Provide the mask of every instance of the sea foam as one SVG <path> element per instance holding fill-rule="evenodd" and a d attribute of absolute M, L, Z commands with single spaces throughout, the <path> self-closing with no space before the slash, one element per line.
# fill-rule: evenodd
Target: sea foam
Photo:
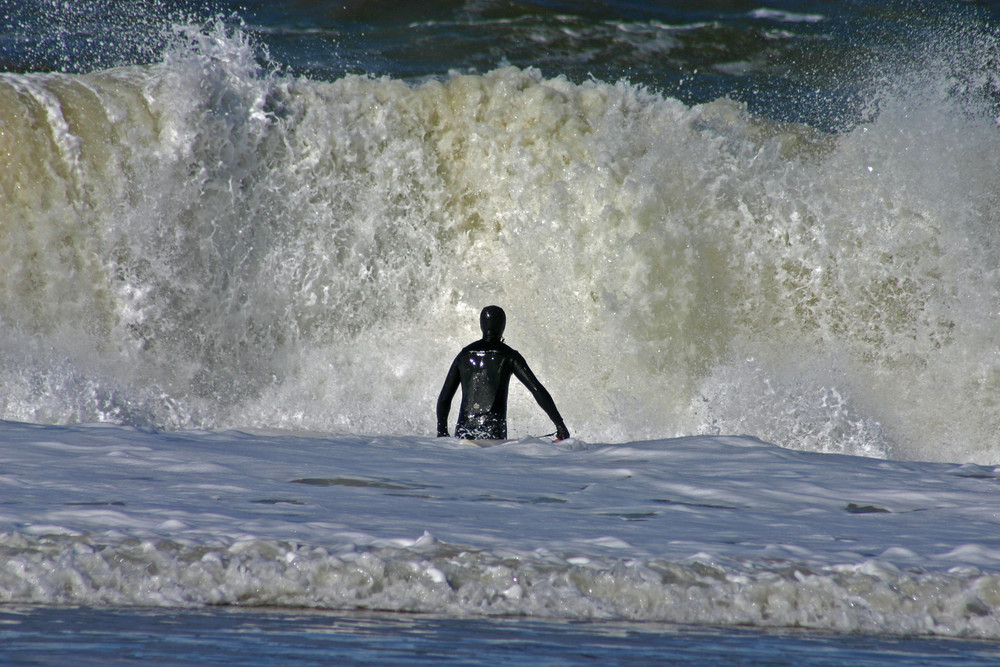
<path fill-rule="evenodd" d="M 729 99 L 691 106 L 627 82 L 574 82 L 514 67 L 418 82 L 350 75 L 331 82 L 292 76 L 272 67 L 246 34 L 218 23 L 178 26 L 158 62 L 80 74 L 0 74 L 4 148 L 14 166 L 3 173 L 0 376 L 4 417 L 42 423 L 109 421 L 149 428 L 294 428 L 346 433 L 432 433 L 434 399 L 454 351 L 476 337 L 479 308 L 497 302 L 509 312 L 508 343 L 521 351 L 552 393 L 574 434 L 614 442 L 688 434 L 747 433 L 792 448 L 903 459 L 996 462 L 998 337 L 997 130 L 973 70 L 963 69 L 966 94 L 949 86 L 956 60 L 926 58 L 917 74 L 873 86 L 870 116 L 836 133 L 756 117 Z M 512 434 L 548 432 L 526 391 L 511 396 Z"/>
<path fill-rule="evenodd" d="M 183 431 L 160 433 L 106 425 L 51 427 L 6 422 L 0 425 L 1 482 L 11 500 L 0 505 L 0 602 L 14 604 L 200 607 L 209 605 L 421 612 L 463 617 L 511 615 L 558 619 L 648 620 L 674 623 L 809 628 L 841 632 L 998 638 L 998 562 L 993 498 L 999 471 L 981 466 L 887 462 L 869 458 L 790 451 L 749 438 L 707 436 L 616 445 L 525 439 L 481 450 L 450 438 L 330 436 Z"/>

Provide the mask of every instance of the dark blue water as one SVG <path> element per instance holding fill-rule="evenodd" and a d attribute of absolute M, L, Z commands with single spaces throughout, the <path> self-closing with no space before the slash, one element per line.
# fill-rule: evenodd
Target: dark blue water
<path fill-rule="evenodd" d="M 758 3 L 735 0 L 655 2 L 624 0 L 598 2 L 489 2 L 438 0 L 411 4 L 384 0 L 357 2 L 215 0 L 211 3 L 177 0 L 140 3 L 123 1 L 62 3 L 31 0 L 10 2 L 0 18 L 0 70 L 83 72 L 122 65 L 156 61 L 175 24 L 207 21 L 218 15 L 253 36 L 261 50 L 261 61 L 309 77 L 331 80 L 353 73 L 411 79 L 446 75 L 449 71 L 484 72 L 505 64 L 538 68 L 547 77 L 563 75 L 576 82 L 593 78 L 610 82 L 626 80 L 693 104 L 728 96 L 773 119 L 802 122 L 826 129 L 845 128 L 872 115 L 871 90 L 918 60 L 964 51 L 1000 26 L 1000 3 L 923 0 L 916 2 L 809 2 L 792 0 Z M 995 85 L 977 81 L 977 71 L 996 69 L 977 52 L 971 60 L 955 57 L 956 85 L 983 87 L 981 94 L 997 100 Z"/>
<path fill-rule="evenodd" d="M 418 615 L 222 609 L 187 611 L 154 609 L 0 608 L 0 661 L 4 664 L 64 665 L 186 664 L 325 665 L 339 664 L 560 665 L 594 664 L 755 665 L 957 665 L 964 666 L 995 665 L 1000 659 L 1000 645 L 989 642 L 928 638 L 904 638 L 822 634 L 789 630 L 769 632 L 753 629 L 713 628 L 634 623 L 560 622 L 513 618 L 485 619 L 454 619 Z"/>

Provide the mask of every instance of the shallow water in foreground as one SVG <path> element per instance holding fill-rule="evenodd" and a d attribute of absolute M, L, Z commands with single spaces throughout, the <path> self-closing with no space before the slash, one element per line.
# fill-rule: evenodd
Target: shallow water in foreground
<path fill-rule="evenodd" d="M 383 437 L 192 431 L 160 433 L 106 425 L 59 427 L 5 422 L 0 429 L 0 601 L 7 604 L 129 608 L 217 609 L 223 607 L 415 612 L 459 619 L 516 617 L 552 621 L 656 622 L 683 625 L 806 629 L 850 635 L 931 636 L 1000 640 L 1000 558 L 995 467 L 892 461 L 791 451 L 747 437 L 701 437 L 615 444 L 524 439 L 481 450 L 450 438 Z"/>
<path fill-rule="evenodd" d="M 330 664 L 505 664 L 509 665 L 644 664 L 667 661 L 676 665 L 918 665 L 943 664 L 967 666 L 994 665 L 1000 658 L 1000 643 L 934 638 L 892 638 L 864 635 L 839 635 L 808 632 L 591 621 L 564 622 L 519 618 L 450 618 L 418 614 L 358 613 L 219 608 L 193 610 L 112 608 L 8 607 L 0 609 L 0 662 L 7 664 L 66 664 L 71 661 L 75 666 L 142 663 L 161 664 L 224 664 L 289 665 Z"/>

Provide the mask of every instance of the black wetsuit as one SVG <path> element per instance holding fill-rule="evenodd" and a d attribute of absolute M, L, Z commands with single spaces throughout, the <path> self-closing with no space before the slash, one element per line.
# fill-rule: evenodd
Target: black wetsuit
<path fill-rule="evenodd" d="M 540 406 L 556 425 L 561 437 L 568 437 L 563 421 L 549 393 L 536 378 L 521 355 L 500 340 L 483 338 L 463 349 L 453 361 L 439 396 L 437 407 L 438 436 L 448 436 L 447 420 L 452 400 L 460 384 L 462 388 L 462 398 L 455 436 L 472 439 L 505 439 L 507 435 L 506 415 L 509 384 L 511 375 L 515 376 L 526 386 Z"/>

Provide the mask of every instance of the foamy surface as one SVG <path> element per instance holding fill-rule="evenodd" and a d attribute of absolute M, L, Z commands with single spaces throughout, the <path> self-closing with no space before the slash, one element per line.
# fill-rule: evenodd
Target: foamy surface
<path fill-rule="evenodd" d="M 153 62 L 80 73 L 0 73 L 1 146 L 11 166 L 0 177 L 0 384 L 0 418 L 58 424 L 106 421 L 157 430 L 271 428 L 328 432 L 433 435 L 429 411 L 453 354 L 476 338 L 479 309 L 494 302 L 508 311 L 507 337 L 550 390 L 574 434 L 592 443 L 744 432 L 798 450 L 910 460 L 999 463 L 1000 333 L 1000 240 L 996 218 L 1000 140 L 991 102 L 996 39 L 975 27 L 935 33 L 905 65 L 855 81 L 871 111 L 834 131 L 754 115 L 747 106 L 722 97 L 694 104 L 626 81 L 582 81 L 515 66 L 413 79 L 345 75 L 328 80 L 292 75 L 265 58 L 249 32 L 220 21 L 175 24 Z M 526 394 L 515 390 L 510 400 L 519 435 L 552 430 Z"/>
<path fill-rule="evenodd" d="M 971 465 L 891 462 L 869 458 L 790 451 L 749 437 L 695 437 L 612 444 L 524 439 L 484 449 L 451 438 L 187 431 L 163 433 L 110 425 L 46 426 L 6 422 L 0 428 L 0 484 L 6 489 L 0 509 L 0 603 L 184 607 L 222 604 L 350 610 L 419 611 L 469 617 L 515 614 L 539 618 L 637 620 L 724 625 L 791 626 L 849 632 L 919 634 L 998 638 L 1000 545 L 995 497 L 1000 469 Z"/>

